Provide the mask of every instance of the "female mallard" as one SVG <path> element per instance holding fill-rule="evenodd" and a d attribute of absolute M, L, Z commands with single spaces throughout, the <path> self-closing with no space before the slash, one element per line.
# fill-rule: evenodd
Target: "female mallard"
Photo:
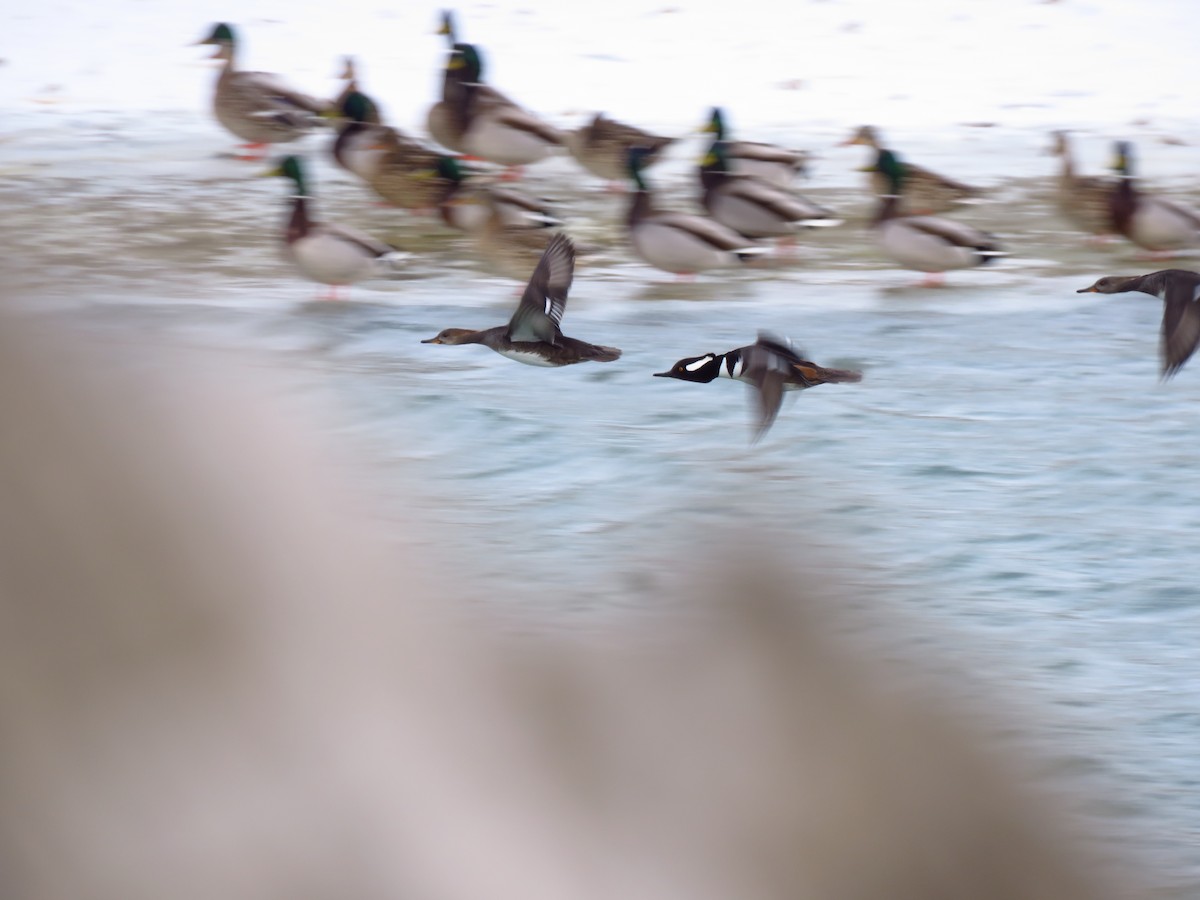
<path fill-rule="evenodd" d="M 1105 236 L 1114 233 L 1110 210 L 1110 196 L 1115 186 L 1111 179 L 1076 174 L 1067 131 L 1053 131 L 1052 144 L 1048 152 L 1061 158 L 1062 164 L 1057 182 L 1056 199 L 1059 210 L 1065 218 L 1079 228 L 1095 236 Z"/>
<path fill-rule="evenodd" d="M 731 172 L 725 142 L 716 141 L 702 161 L 699 171 L 703 205 L 712 218 L 749 238 L 783 237 L 793 235 L 798 227 L 820 227 L 841 224 L 829 211 L 799 196 L 756 177 Z"/>
<path fill-rule="evenodd" d="M 887 179 L 888 191 L 881 197 L 878 211 L 873 224 L 878 244 L 884 252 L 904 267 L 927 273 L 926 285 L 941 283 L 941 274 L 948 270 L 986 265 L 995 257 L 1005 255 L 998 247 L 992 236 L 970 226 L 941 217 L 903 215 L 897 210 L 907 168 L 898 160 L 892 151 L 883 150 L 879 162 L 881 171 Z"/>
<path fill-rule="evenodd" d="M 677 275 L 692 275 L 704 270 L 737 263 L 767 252 L 766 248 L 755 245 L 736 231 L 708 217 L 673 211 L 655 210 L 652 198 L 641 173 L 648 151 L 636 146 L 628 152 L 627 171 L 636 187 L 627 216 L 628 235 L 634 250 L 639 257 L 652 266 Z"/>
<path fill-rule="evenodd" d="M 507 325 L 481 330 L 449 328 L 421 343 L 454 345 L 481 344 L 508 358 L 528 365 L 556 367 L 590 361 L 605 362 L 617 360 L 622 353 L 619 349 L 591 344 L 562 335 L 561 324 L 573 278 L 575 257 L 574 247 L 569 237 L 559 234 L 546 246 L 527 284 L 516 311 Z"/>
<path fill-rule="evenodd" d="M 633 147 L 643 147 L 648 151 L 644 165 L 652 165 L 665 148 L 674 143 L 675 139 L 656 135 L 607 117 L 599 112 L 588 124 L 564 133 L 563 138 L 568 151 L 583 167 L 593 174 L 610 182 L 623 184 L 628 170 L 628 152 Z"/>
<path fill-rule="evenodd" d="M 214 113 L 221 125 L 246 142 L 239 159 L 261 159 L 268 144 L 291 142 L 321 124 L 321 115 L 328 111 L 329 103 L 293 90 L 273 74 L 236 70 L 236 41 L 233 30 L 228 24 L 220 23 L 215 26 L 209 36 L 196 43 L 217 46 L 213 58 L 224 60 L 225 64 L 217 80 L 214 95 Z"/>
<path fill-rule="evenodd" d="M 1120 176 L 1117 186 L 1110 196 L 1110 215 L 1115 230 L 1140 247 L 1153 253 L 1169 253 L 1180 250 L 1200 247 L 1200 215 L 1159 197 L 1142 193 L 1136 187 L 1133 171 L 1132 144 L 1122 141 L 1115 144 L 1116 158 L 1113 166 Z"/>
<path fill-rule="evenodd" d="M 478 159 L 510 167 L 537 162 L 545 158 L 563 144 L 562 135 L 558 130 L 482 82 L 482 63 L 475 47 L 470 44 L 457 44 L 447 67 L 442 101 L 430 111 L 428 125 L 438 143 Z"/>
<path fill-rule="evenodd" d="M 958 204 L 975 197 L 980 193 L 978 189 L 945 177 L 916 165 L 907 162 L 903 164 L 903 206 L 906 212 L 912 214 L 924 214 L 949 210 Z M 880 163 L 884 150 L 878 131 L 872 126 L 862 126 L 840 146 L 864 145 L 876 150 L 876 160 L 865 170 L 871 172 L 872 192 L 877 195 L 885 194 L 892 190 L 889 177 L 882 171 Z"/>
<path fill-rule="evenodd" d="M 808 157 L 806 153 L 767 143 L 729 140 L 723 110 L 714 106 L 703 131 L 714 135 L 713 142 L 724 142 L 731 171 L 736 174 L 746 174 L 763 179 L 784 187 L 789 187 L 797 174 L 805 173 Z"/>
<path fill-rule="evenodd" d="M 551 227 L 533 227 L 526 221 L 513 221 L 503 202 L 490 192 L 482 191 L 475 202 L 485 213 L 482 225 L 471 223 L 474 230 L 470 232 L 480 260 L 484 268 L 497 275 L 520 281 L 537 261 L 556 233 Z"/>
<path fill-rule="evenodd" d="M 1200 273 L 1184 270 L 1170 269 L 1139 276 L 1104 276 L 1087 288 L 1079 289 L 1076 293 L 1091 293 L 1114 294 L 1130 292 L 1142 292 L 1158 297 L 1164 304 L 1160 343 L 1161 377 L 1167 379 L 1174 375 L 1192 355 L 1200 341 Z"/>
<path fill-rule="evenodd" d="M 318 222 L 310 218 L 308 206 L 309 194 L 300 161 L 295 156 L 286 156 L 278 167 L 262 174 L 269 176 L 282 176 L 291 179 L 295 187 L 292 203 L 292 210 L 285 234 L 288 255 L 304 275 L 311 280 L 330 286 L 329 298 L 336 298 L 338 287 L 350 285 L 373 275 L 382 274 L 401 260 L 396 248 L 356 231 L 331 224 Z"/>

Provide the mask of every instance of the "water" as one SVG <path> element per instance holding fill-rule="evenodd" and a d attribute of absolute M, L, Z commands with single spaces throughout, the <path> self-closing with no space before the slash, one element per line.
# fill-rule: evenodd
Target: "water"
<path fill-rule="evenodd" d="M 1089 247 L 1050 210 L 1052 160 L 1039 156 L 1047 124 L 1081 124 L 1088 136 L 1077 155 L 1095 172 L 1111 135 L 1132 132 L 1156 188 L 1200 207 L 1194 148 L 1161 142 L 1165 135 L 1195 144 L 1195 127 L 1168 116 L 1172 86 L 1105 108 L 1099 83 L 1078 103 L 1047 95 L 1021 111 L 989 98 L 980 119 L 1008 116 L 993 127 L 920 127 L 923 112 L 888 130 L 918 162 L 991 188 L 990 200 L 960 216 L 997 233 L 1013 255 L 992 269 L 950 274 L 945 289 L 925 290 L 877 256 L 866 233 L 861 148 L 832 149 L 857 123 L 830 104 L 802 126 L 779 122 L 761 97 L 741 107 L 739 125 L 761 124 L 753 134 L 820 151 L 809 194 L 847 217 L 846 226 L 804 236 L 794 256 L 677 285 L 631 258 L 620 235 L 624 198 L 602 193 L 563 159 L 535 168 L 531 188 L 557 201 L 573 234 L 596 250 L 578 271 L 563 329 L 572 336 L 624 349 L 619 363 L 546 370 L 516 365 L 482 348 L 421 345 L 444 326 L 486 327 L 508 319 L 517 286 L 480 268 L 463 238 L 397 211 L 373 207 L 369 193 L 325 162 L 323 139 L 308 138 L 320 215 L 384 237 L 414 254 L 402 278 L 354 287 L 349 302 L 319 302 L 281 257 L 278 236 L 286 213 L 282 185 L 219 155 L 230 143 L 205 116 L 201 86 L 170 106 L 167 87 L 183 82 L 178 71 L 156 88 L 161 109 L 149 118 L 128 103 L 105 105 L 76 80 L 53 107 L 15 109 L 0 154 L 9 301 L 25 314 L 69 321 L 131 348 L 147 341 L 241 350 L 289 371 L 295 391 L 280 402 L 319 407 L 332 429 L 370 462 L 352 473 L 375 499 L 381 528 L 427 522 L 430 554 L 489 602 L 498 594 L 517 617 L 549 627 L 585 627 L 588 619 L 653 610 L 657 590 L 694 540 L 745 526 L 792 536 L 845 583 L 879 593 L 931 626 L 930 651 L 1048 712 L 1032 742 L 1061 770 L 1106 786 L 1091 811 L 1155 860 L 1164 881 L 1185 897 L 1200 889 L 1200 814 L 1195 747 L 1200 737 L 1200 598 L 1192 565 L 1200 519 L 1200 480 L 1193 475 L 1200 376 L 1193 365 L 1167 384 L 1156 380 L 1160 301 L 1139 294 L 1100 298 L 1074 293 L 1102 274 L 1148 272 L 1127 246 Z M 751 399 L 739 384 L 694 385 L 649 377 L 679 358 L 749 344 L 760 328 L 792 337 L 817 363 L 864 369 L 862 384 L 824 386 L 789 399 L 767 438 L 750 446 Z M 695 139 L 652 176 L 671 202 L 688 205 Z M 705 100 L 652 116 L 645 98 L 625 104 L 644 114 L 637 123 L 670 131 L 698 123 Z M 518 97 L 522 70 L 504 53 L 516 35 L 502 30 L 488 47 Z M 418 121 L 422 96 L 410 81 L 391 101 L 403 123 Z M 480 41 L 499 18 L 465 12 L 468 33 Z M 1055 7 L 1025 9 L 1010 26 L 1019 31 Z M 423 68 L 440 50 L 422 33 L 423 57 L 404 65 Z M 846 22 L 816 4 L 829 36 Z M 821 51 L 831 84 L 844 61 Z M 199 37 L 200 16 L 169 41 Z M 620 59 L 632 58 L 651 41 L 642 33 Z M 547 89 L 565 124 L 568 102 Z M 210 75 L 191 66 L 181 73 L 206 84 Z M 1081 8 L 1078 23 L 1092 23 L 1098 8 Z M 279 69 L 265 52 L 253 64 Z M 1135 129 L 1128 115 L 1155 116 Z M 1185 14 L 1160 4 L 1158 18 Z"/>

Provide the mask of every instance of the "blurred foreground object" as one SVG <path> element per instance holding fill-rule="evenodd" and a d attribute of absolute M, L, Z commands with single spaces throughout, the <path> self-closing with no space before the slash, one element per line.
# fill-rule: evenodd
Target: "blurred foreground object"
<path fill-rule="evenodd" d="M 226 357 L 206 360 L 179 350 L 150 359 L 128 344 L 107 351 L 10 320 L 0 331 L 0 462 L 7 491 L 0 517 L 0 878 L 6 900 L 260 900 L 273 897 L 453 900 L 566 900 L 570 898 L 918 900 L 1134 897 L 1067 843 L 1052 813 L 1004 774 L 948 706 L 849 642 L 835 608 L 847 600 L 757 554 L 718 570 L 694 560 L 675 561 L 697 577 L 665 596 L 656 615 L 591 636 L 496 637 L 438 566 L 426 581 L 410 552 L 375 545 L 371 523 L 347 496 L 311 424 L 280 412 L 278 377 Z"/>

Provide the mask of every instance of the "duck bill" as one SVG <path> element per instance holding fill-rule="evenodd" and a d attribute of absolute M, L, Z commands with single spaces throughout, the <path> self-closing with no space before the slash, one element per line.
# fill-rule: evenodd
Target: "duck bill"
<path fill-rule="evenodd" d="M 653 377 L 674 377 L 674 373 L 667 371 L 669 372 L 657 373 L 653 373 Z"/>
<path fill-rule="evenodd" d="M 435 337 L 419 341 L 424 344 L 442 344 L 443 342 L 439 337 Z"/>
<path fill-rule="evenodd" d="M 1076 290 L 1076 293 L 1099 293 L 1094 286 L 1090 286 L 1085 288 Z"/>

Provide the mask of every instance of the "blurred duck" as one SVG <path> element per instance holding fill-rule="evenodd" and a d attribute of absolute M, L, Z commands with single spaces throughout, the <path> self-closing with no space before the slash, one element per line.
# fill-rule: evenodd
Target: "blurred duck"
<path fill-rule="evenodd" d="M 335 112 L 342 112 L 351 94 L 362 94 L 357 79 L 357 68 L 355 58 L 348 55 L 343 58 L 342 65 L 337 77 L 345 82 L 343 89 L 330 105 Z M 368 118 L 357 120 L 373 125 L 378 125 L 382 123 L 382 118 L 377 103 L 363 95 L 369 101 L 369 107 L 367 111 Z"/>
<path fill-rule="evenodd" d="M 421 343 L 458 345 L 465 344 L 481 344 L 508 358 L 528 365 L 556 367 L 589 361 L 608 362 L 619 358 L 622 352 L 616 348 L 594 345 L 562 335 L 561 324 L 573 278 L 575 257 L 574 246 L 566 235 L 556 235 L 545 248 L 527 284 L 516 311 L 507 325 L 481 330 L 449 328 Z"/>
<path fill-rule="evenodd" d="M 467 223 L 474 229 L 469 232 L 474 239 L 479 258 L 485 268 L 497 275 L 521 281 L 536 263 L 551 240 L 557 236 L 551 225 L 532 227 L 527 221 L 520 219 L 514 221 L 514 213 L 510 206 L 490 191 L 482 190 L 468 202 L 485 212 L 481 226 L 474 221 Z"/>
<path fill-rule="evenodd" d="M 926 273 L 925 285 L 941 284 L 944 271 L 986 265 L 996 257 L 1005 255 L 992 236 L 968 225 L 940 217 L 904 215 L 899 212 L 899 204 L 904 178 L 909 169 L 903 165 L 892 151 L 884 150 L 880 154 L 879 169 L 887 180 L 887 191 L 882 195 L 873 226 L 878 244 L 887 255 L 904 267 Z"/>
<path fill-rule="evenodd" d="M 1200 273 L 1184 270 L 1170 269 L 1138 276 L 1112 276 L 1102 277 L 1089 287 L 1078 290 L 1077 293 L 1091 293 L 1114 294 L 1138 291 L 1158 297 L 1164 304 L 1160 343 L 1161 377 L 1167 379 L 1174 375 L 1193 354 L 1200 340 Z"/>
<path fill-rule="evenodd" d="M 236 70 L 237 43 L 232 27 L 220 22 L 198 45 L 212 45 L 217 48 L 212 58 L 223 60 L 225 64 L 216 82 L 213 105 L 215 115 L 220 124 L 236 136 L 247 142 L 238 158 L 258 160 L 262 158 L 268 144 L 289 142 L 300 137 L 321 124 L 321 116 L 330 109 L 327 102 L 293 90 L 276 75 Z"/>
<path fill-rule="evenodd" d="M 509 167 L 521 166 L 543 160 L 563 144 L 561 132 L 482 82 L 482 64 L 476 48 L 470 44 L 457 44 L 448 63 L 443 99 L 430 113 L 429 128 L 439 143 L 478 159 Z"/>
<path fill-rule="evenodd" d="M 714 142 L 724 142 L 729 167 L 733 173 L 750 175 L 786 188 L 792 184 L 796 175 L 806 171 L 808 157 L 806 153 L 767 143 L 729 140 L 723 109 L 714 106 L 702 131 L 712 134 Z"/>
<path fill-rule="evenodd" d="M 339 287 L 348 286 L 371 276 L 384 274 L 397 268 L 402 258 L 396 248 L 356 231 L 331 224 L 318 222 L 309 216 L 310 196 L 301 163 L 295 156 L 287 156 L 273 169 L 262 175 L 286 177 L 293 182 L 295 191 L 292 198 L 292 211 L 284 237 L 288 255 L 297 267 L 308 279 L 330 286 L 327 298 L 337 298 Z"/>
<path fill-rule="evenodd" d="M 1064 217 L 1078 228 L 1099 238 L 1114 232 L 1110 210 L 1110 196 L 1115 186 L 1114 180 L 1095 176 L 1084 176 L 1076 173 L 1067 131 L 1054 131 L 1048 152 L 1061 158 L 1062 162 L 1057 184 L 1056 199 L 1059 210 Z"/>
<path fill-rule="evenodd" d="M 656 377 L 666 377 L 698 383 L 709 383 L 720 377 L 743 381 L 755 389 L 759 401 L 753 441 L 760 439 L 772 425 L 781 406 L 784 392 L 805 389 L 826 383 L 855 383 L 862 380 L 860 371 L 825 368 L 802 358 L 790 343 L 761 331 L 756 343 L 720 354 L 709 353 L 702 356 L 681 359 L 666 372 L 654 373 Z"/>
<path fill-rule="evenodd" d="M 449 186 L 434 177 L 442 154 L 427 147 L 396 129 L 380 124 L 370 124 L 372 120 L 379 122 L 373 101 L 361 92 L 353 92 L 345 98 L 340 110 L 343 118 L 332 151 L 335 161 L 341 166 L 359 177 L 386 203 L 400 208 L 431 211 L 437 208 Z"/>
<path fill-rule="evenodd" d="M 904 191 L 901 204 L 907 213 L 922 214 L 948 211 L 956 205 L 977 197 L 980 192 L 977 188 L 950 179 L 911 163 L 902 163 Z M 876 160 L 863 170 L 872 172 L 871 179 L 872 192 L 877 196 L 890 193 L 889 178 L 881 169 L 880 162 L 885 151 L 879 133 L 873 126 L 863 126 L 839 146 L 865 145 L 876 151 Z"/>
<path fill-rule="evenodd" d="M 649 190 L 642 176 L 642 167 L 649 152 L 643 148 L 634 148 L 629 151 L 627 170 L 636 187 L 627 216 L 627 225 L 630 241 L 637 255 L 652 266 L 677 275 L 691 275 L 708 269 L 734 264 L 765 253 L 767 249 L 756 245 L 729 227 L 707 217 L 675 211 L 656 210 Z"/>
<path fill-rule="evenodd" d="M 699 170 L 703 205 L 712 218 L 748 238 L 791 237 L 799 227 L 823 227 L 841 224 L 829 211 L 768 181 L 751 176 L 731 172 L 725 142 L 715 141 L 702 161 Z"/>
<path fill-rule="evenodd" d="M 1115 144 L 1115 158 L 1113 167 L 1120 177 L 1116 187 L 1110 196 L 1110 214 L 1115 230 L 1146 251 L 1168 254 L 1180 250 L 1200 247 L 1200 215 L 1157 196 L 1142 193 L 1135 184 L 1132 144 L 1121 140 Z"/>
<path fill-rule="evenodd" d="M 660 155 L 676 139 L 656 135 L 607 117 L 599 112 L 588 124 L 563 134 L 564 143 L 572 156 L 589 172 L 608 181 L 611 186 L 615 184 L 623 187 L 627 174 L 628 151 L 633 147 L 644 147 L 647 151 L 644 165 L 648 166 L 657 161 Z"/>
<path fill-rule="evenodd" d="M 444 222 L 451 227 L 473 234 L 483 231 L 495 217 L 491 227 L 537 229 L 559 226 L 563 223 L 553 215 L 545 202 L 509 185 L 502 185 L 481 177 L 468 177 L 463 171 L 459 161 L 453 157 L 444 156 L 439 159 L 433 175 L 443 185 L 437 206 Z"/>

